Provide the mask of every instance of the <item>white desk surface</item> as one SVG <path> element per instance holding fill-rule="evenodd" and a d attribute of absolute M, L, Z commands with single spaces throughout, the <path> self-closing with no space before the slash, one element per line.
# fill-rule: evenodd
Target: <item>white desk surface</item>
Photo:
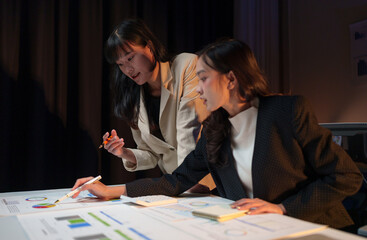
<path fill-rule="evenodd" d="M 27 240 L 29 239 L 26 233 L 23 229 L 18 220 L 16 216 L 6 216 L 4 217 L 0 216 L 0 239 L 19 240 Z M 48 192 L 54 192 L 59 191 L 59 189 L 56 189 L 52 190 L 44 190 L 28 191 L 10 192 L 0 193 L 0 198 L 15 196 L 22 196 L 30 193 L 35 194 L 41 193 L 44 194 Z M 68 189 L 62 189 L 65 190 L 70 190 Z"/>
<path fill-rule="evenodd" d="M 0 239 L 21 240 L 26 240 L 30 239 L 20 223 L 16 216 L 5 216 L 0 218 Z M 350 240 L 365 240 L 366 238 L 353 234 L 330 228 L 325 229 L 305 236 L 292 238 L 281 238 L 284 239 L 311 240 L 336 240 L 334 239 L 343 240 L 347 239 Z M 56 192 L 62 190 L 70 190 L 68 189 L 55 189 L 53 190 L 42 190 L 34 191 L 14 192 L 0 193 L 0 199 L 3 198 L 15 196 L 22 196 L 26 194 L 40 194 L 40 193 L 44 194 Z M 236 237 L 232 239 L 237 239 Z"/>

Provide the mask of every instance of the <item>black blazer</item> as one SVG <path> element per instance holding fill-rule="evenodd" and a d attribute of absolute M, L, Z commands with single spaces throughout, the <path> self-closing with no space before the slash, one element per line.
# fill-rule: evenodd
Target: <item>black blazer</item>
<path fill-rule="evenodd" d="M 287 211 L 287 215 L 313 222 L 330 225 L 331 227 L 340 228 L 354 224 L 342 204 L 344 198 L 357 192 L 362 184 L 362 176 L 355 164 L 343 149 L 332 141 L 332 136 L 329 130 L 319 126 L 315 116 L 306 100 L 299 96 L 273 96 L 260 98 L 252 166 L 253 189 L 254 197 L 273 203 L 282 203 Z M 154 194 L 177 195 L 185 191 L 194 185 L 210 172 L 216 184 L 218 194 L 225 198 L 236 200 L 247 197 L 235 167 L 229 139 L 225 139 L 224 148 L 229 157 L 228 165 L 218 168 L 208 162 L 206 152 L 206 138 L 203 134 L 195 149 L 186 157 L 184 161 L 171 175 L 167 174 L 160 178 L 152 179 L 142 179 L 126 184 L 128 196 L 136 196 Z"/>

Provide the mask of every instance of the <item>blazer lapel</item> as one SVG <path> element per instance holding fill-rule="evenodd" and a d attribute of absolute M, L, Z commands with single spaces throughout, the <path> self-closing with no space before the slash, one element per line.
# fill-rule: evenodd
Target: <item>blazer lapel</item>
<path fill-rule="evenodd" d="M 172 80 L 172 74 L 170 68 L 169 62 L 163 62 L 165 63 L 160 63 L 160 71 L 162 84 L 161 89 L 160 115 L 159 116 L 161 120 L 162 116 L 162 115 L 164 111 L 167 104 L 167 102 L 171 94 L 170 90 L 169 89 L 173 87 L 171 86 Z"/>
<path fill-rule="evenodd" d="M 170 96 L 170 92 L 166 88 L 162 86 L 161 91 L 160 110 L 159 119 L 162 119 L 162 115 L 167 104 L 167 102 Z"/>
<path fill-rule="evenodd" d="M 226 140 L 224 144 L 224 148 L 226 152 L 227 156 L 229 156 L 228 160 L 228 164 L 224 166 L 221 168 L 217 169 L 217 172 L 223 185 L 223 190 L 225 193 L 226 198 L 233 199 L 231 200 L 236 200 L 247 197 L 246 191 L 245 191 L 239 178 L 238 173 L 234 164 L 234 160 L 231 147 L 230 142 L 229 140 Z"/>
<path fill-rule="evenodd" d="M 161 119 L 162 114 L 169 98 L 170 96 L 170 92 L 168 89 L 170 83 L 171 83 L 172 79 L 172 75 L 170 71 L 169 61 L 164 63 L 159 63 L 160 65 L 160 71 L 162 84 L 161 89 L 160 111 L 159 119 Z M 149 121 L 146 107 L 144 103 L 144 96 L 143 89 L 141 86 L 140 95 L 140 106 L 138 124 L 140 131 L 145 133 L 150 134 Z"/>
<path fill-rule="evenodd" d="M 271 122 L 267 120 L 266 114 L 266 110 L 264 105 L 265 99 L 261 98 L 259 103 L 257 123 L 256 128 L 256 132 L 254 148 L 252 164 L 252 168 L 253 190 L 254 198 L 264 198 L 264 194 L 263 185 L 271 176 L 264 176 L 264 171 L 267 166 L 267 154 L 269 150 L 266 144 L 270 137 L 269 133 L 270 133 L 269 129 Z"/>
<path fill-rule="evenodd" d="M 140 95 L 140 108 L 139 113 L 138 126 L 140 130 L 140 131 L 145 133 L 150 134 L 149 123 L 149 121 L 146 108 L 144 102 L 144 98 L 143 89 L 141 86 Z"/>

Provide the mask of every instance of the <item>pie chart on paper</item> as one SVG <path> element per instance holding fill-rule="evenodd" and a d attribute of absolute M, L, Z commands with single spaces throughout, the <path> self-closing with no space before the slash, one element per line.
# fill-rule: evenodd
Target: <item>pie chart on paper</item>
<path fill-rule="evenodd" d="M 49 208 L 54 207 L 57 205 L 50 203 L 41 203 L 39 204 L 31 206 L 34 208 Z"/>

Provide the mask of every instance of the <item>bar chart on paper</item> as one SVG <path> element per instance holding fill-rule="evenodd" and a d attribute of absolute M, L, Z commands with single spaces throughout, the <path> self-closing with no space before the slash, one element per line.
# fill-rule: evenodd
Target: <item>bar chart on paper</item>
<path fill-rule="evenodd" d="M 91 225 L 78 215 L 70 215 L 72 216 L 68 216 L 58 217 L 54 219 L 57 221 L 62 221 L 66 222 L 68 227 L 72 229 L 76 228 L 87 227 L 91 226 Z"/>
<path fill-rule="evenodd" d="M 24 233 L 27 239 L 46 240 L 57 240 L 68 239 L 81 240 L 138 239 L 142 240 L 157 239 L 161 240 L 170 239 L 180 240 L 203 239 L 223 240 L 244 239 L 272 239 L 286 236 L 288 237 L 303 234 L 310 234 L 323 230 L 326 226 L 306 222 L 293 218 L 277 214 L 251 215 L 241 217 L 225 222 L 219 222 L 191 215 L 193 210 L 217 205 L 229 205 L 232 201 L 227 199 L 211 196 L 203 196 L 179 197 L 177 203 L 148 207 L 142 207 L 134 204 L 130 201 L 121 199 L 101 202 L 96 201 L 95 197 L 87 195 L 77 199 L 66 199 L 54 207 L 48 207 L 47 205 L 62 195 L 62 191 L 50 191 L 44 192 L 37 192 L 13 194 L 3 194 L 0 198 L 0 209 L 7 217 L 15 220 L 22 232 L 18 238 L 3 238 L 7 239 L 22 239 Z M 15 235 L 3 227 L 0 234 L 0 238 Z M 9 213 L 13 207 L 19 211 L 15 217 Z"/>
<path fill-rule="evenodd" d="M 177 230 L 168 225 L 164 225 L 165 233 L 163 238 L 161 232 L 156 230 L 163 225 L 157 225 L 157 221 L 147 217 L 134 209 L 122 204 L 121 205 L 107 206 L 89 208 L 74 210 L 67 210 L 51 212 L 47 212 L 38 214 L 21 215 L 17 217 L 20 223 L 27 233 L 30 238 L 40 240 L 44 239 L 59 240 L 63 239 L 86 240 L 94 240 L 123 239 L 127 240 L 132 239 L 177 239 Z M 182 232 L 181 236 L 185 239 L 195 239 L 195 238 Z"/>

